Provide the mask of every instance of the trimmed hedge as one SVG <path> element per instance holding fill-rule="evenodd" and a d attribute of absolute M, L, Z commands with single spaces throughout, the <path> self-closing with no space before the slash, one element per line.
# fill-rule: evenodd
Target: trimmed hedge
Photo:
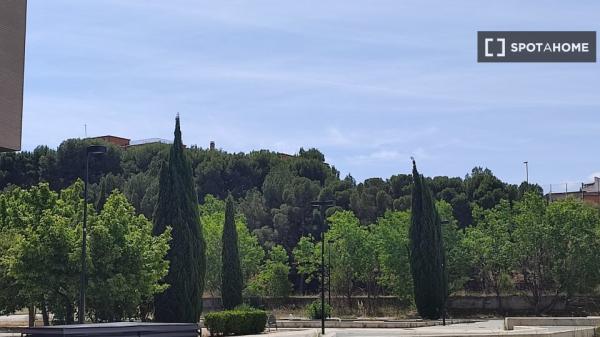
<path fill-rule="evenodd" d="M 204 324 L 212 336 L 217 335 L 242 335 L 255 334 L 263 332 L 265 328 L 267 320 L 267 313 L 264 311 L 255 309 L 251 310 L 231 310 L 207 313 L 204 319 Z"/>

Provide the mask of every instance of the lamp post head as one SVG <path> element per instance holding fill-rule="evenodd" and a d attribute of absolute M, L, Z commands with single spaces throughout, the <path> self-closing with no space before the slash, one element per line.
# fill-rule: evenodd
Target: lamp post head
<path fill-rule="evenodd" d="M 105 154 L 107 151 L 107 147 L 102 145 L 91 145 L 87 147 L 86 152 L 88 155 L 91 154 Z"/>

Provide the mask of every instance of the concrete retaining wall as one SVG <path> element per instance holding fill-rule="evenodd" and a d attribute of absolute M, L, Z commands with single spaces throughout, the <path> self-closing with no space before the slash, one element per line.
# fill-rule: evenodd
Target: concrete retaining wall
<path fill-rule="evenodd" d="M 448 311 L 451 316 L 458 317 L 486 314 L 503 314 L 515 316 L 535 314 L 533 308 L 526 298 L 521 296 L 502 296 L 503 311 L 499 307 L 498 300 L 493 296 L 455 296 L 448 299 Z M 557 302 L 552 310 L 544 314 L 568 316 L 584 316 L 596 314 L 600 314 L 600 297 L 582 296 L 573 298 L 568 304 L 563 300 Z M 294 309 L 303 308 L 320 297 L 316 296 L 292 296 L 286 299 L 280 298 L 257 298 L 251 299 L 252 304 L 260 306 L 270 310 L 280 308 L 287 308 Z M 369 299 L 363 296 L 352 297 L 350 306 L 355 310 L 360 307 L 367 308 L 369 303 L 376 308 L 407 308 L 408 304 L 395 297 L 381 297 Z M 204 311 L 221 310 L 221 298 L 204 298 Z M 334 308 L 348 308 L 349 304 L 346 298 L 332 298 L 332 304 Z M 553 299 L 549 297 L 542 301 L 542 307 L 549 303 Z"/>
<path fill-rule="evenodd" d="M 394 321 L 372 320 L 341 320 L 331 319 L 325 321 L 325 328 L 383 328 L 387 329 L 408 328 L 413 328 L 437 326 L 442 325 L 442 321 L 416 320 L 402 320 Z M 278 320 L 277 323 L 279 328 L 321 328 L 321 320 Z M 473 320 L 447 320 L 447 324 L 469 323 Z"/>
<path fill-rule="evenodd" d="M 506 317 L 504 323 L 505 330 L 513 330 L 515 326 L 573 326 L 600 327 L 600 317 Z"/>

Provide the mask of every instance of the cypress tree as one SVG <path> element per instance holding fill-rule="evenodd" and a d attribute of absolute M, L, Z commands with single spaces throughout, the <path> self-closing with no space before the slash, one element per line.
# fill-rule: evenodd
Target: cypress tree
<path fill-rule="evenodd" d="M 417 171 L 416 164 L 413 159 L 413 184 L 412 195 L 411 224 L 409 232 L 410 240 L 410 263 L 414 286 L 414 296 L 417 309 L 420 316 L 425 319 L 439 319 L 443 313 L 446 290 L 443 261 L 444 257 L 440 217 L 437 211 L 431 192 L 424 179 Z"/>
<path fill-rule="evenodd" d="M 226 309 L 232 309 L 242 303 L 242 293 L 243 281 L 238 248 L 238 237 L 235 222 L 234 204 L 233 199 L 230 194 L 226 201 L 225 218 L 222 237 L 222 286 L 221 290 L 223 306 Z"/>
<path fill-rule="evenodd" d="M 163 163 L 160 174 L 158 199 L 154 215 L 154 234 L 157 235 L 164 232 L 167 227 L 171 227 L 171 234 L 172 238 L 167 256 L 169 263 L 169 271 L 164 281 L 170 285 L 165 291 L 155 297 L 154 306 L 154 319 L 159 322 L 185 322 L 198 323 L 202 310 L 202 296 L 204 287 L 205 265 L 205 246 L 199 216 L 197 197 L 194 186 L 191 164 L 185 153 L 181 137 L 179 116 L 177 116 L 174 134 L 174 141 L 170 149 L 168 161 Z"/>

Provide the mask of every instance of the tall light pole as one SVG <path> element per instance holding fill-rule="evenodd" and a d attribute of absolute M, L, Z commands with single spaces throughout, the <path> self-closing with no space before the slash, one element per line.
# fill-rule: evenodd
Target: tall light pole
<path fill-rule="evenodd" d="M 326 221 L 325 210 L 329 207 L 334 205 L 334 200 L 325 200 L 323 201 L 316 201 L 310 202 L 313 208 L 319 209 L 322 220 L 321 237 L 321 326 L 322 334 L 325 335 L 325 309 L 324 296 L 325 290 L 324 291 L 325 274 L 324 261 L 325 239 L 325 231 L 327 220 Z"/>
<path fill-rule="evenodd" d="M 526 171 L 526 180 L 527 184 L 529 184 L 528 173 L 528 161 L 524 161 L 523 163 L 524 163 Z"/>
<path fill-rule="evenodd" d="M 447 303 L 447 284 L 446 263 L 446 255 L 444 252 L 444 258 L 442 262 L 443 287 L 442 292 L 443 290 L 443 300 L 442 317 L 442 321 L 444 327 L 446 325 Z M 442 225 L 446 225 L 450 223 L 450 221 L 448 220 L 442 220 L 441 223 Z M 444 249 L 444 247 L 441 248 Z"/>
<path fill-rule="evenodd" d="M 327 276 L 328 274 L 328 279 L 327 284 L 328 282 L 328 304 L 330 307 L 331 309 L 331 245 L 333 242 L 333 240 L 328 240 L 328 271 Z"/>
<path fill-rule="evenodd" d="M 87 211 L 88 191 L 89 169 L 89 161 L 90 155 L 98 155 L 107 153 L 107 147 L 100 145 L 89 145 L 86 150 L 86 164 L 85 169 L 84 192 L 83 224 L 82 237 L 81 265 L 80 284 L 80 294 L 78 318 L 79 324 L 83 324 L 85 315 L 85 298 L 86 276 L 87 269 L 86 260 L 86 248 L 87 226 Z"/>

